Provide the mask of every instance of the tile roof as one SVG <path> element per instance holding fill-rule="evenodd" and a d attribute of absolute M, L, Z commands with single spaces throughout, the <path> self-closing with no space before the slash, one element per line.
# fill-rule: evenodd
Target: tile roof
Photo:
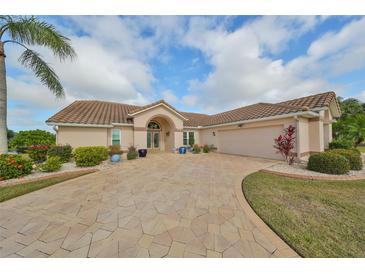
<path fill-rule="evenodd" d="M 204 114 L 187 112 L 180 112 L 162 100 L 156 102 L 145 106 L 139 106 L 92 100 L 76 101 L 49 118 L 46 123 L 69 123 L 84 124 L 107 125 L 114 123 L 127 123 L 132 124 L 133 120 L 131 115 L 141 110 L 163 103 L 189 120 L 184 121 L 184 126 L 188 127 L 207 126 L 262 118 L 298 112 L 320 107 L 328 107 L 334 98 L 336 99 L 336 94 L 333 92 L 326 92 L 286 101 L 274 104 L 266 103 L 259 103 L 216 114 L 212 115 L 208 115 Z M 339 108 L 337 100 L 336 101 L 337 107 Z"/>

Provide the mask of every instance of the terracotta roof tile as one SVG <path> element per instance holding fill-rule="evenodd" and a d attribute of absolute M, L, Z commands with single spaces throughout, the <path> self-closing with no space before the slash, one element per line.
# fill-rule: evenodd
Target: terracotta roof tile
<path fill-rule="evenodd" d="M 334 92 L 326 92 L 286 101 L 274 104 L 266 103 L 259 103 L 216 114 L 212 115 L 208 115 L 204 114 L 187 112 L 180 112 L 164 101 L 162 100 L 143 106 L 139 106 L 92 100 L 76 101 L 54 115 L 45 122 L 50 123 L 67 123 L 109 125 L 113 123 L 127 123 L 132 124 L 133 122 L 131 115 L 141 110 L 163 103 L 167 105 L 180 114 L 189 120 L 184 121 L 184 126 L 191 127 L 215 125 L 234 122 L 251 120 L 279 115 L 287 114 L 320 107 L 328 107 L 334 98 L 339 110 L 339 106 Z"/>

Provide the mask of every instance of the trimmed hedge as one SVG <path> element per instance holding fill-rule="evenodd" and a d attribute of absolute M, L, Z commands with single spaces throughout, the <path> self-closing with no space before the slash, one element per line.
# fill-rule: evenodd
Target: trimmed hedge
<path fill-rule="evenodd" d="M 94 166 L 99 164 L 104 160 L 108 159 L 108 150 L 106 147 L 98 146 L 91 146 L 89 147 L 79 147 L 75 149 L 74 154 L 76 165 L 81 167 Z"/>
<path fill-rule="evenodd" d="M 350 169 L 353 170 L 361 170 L 363 166 L 361 155 L 358 150 L 354 149 L 334 149 L 327 152 L 332 153 L 333 153 L 344 156 L 349 162 L 350 164 Z"/>
<path fill-rule="evenodd" d="M 350 169 L 350 165 L 349 160 L 345 157 L 341 155 L 335 153 L 327 152 L 321 152 L 323 153 L 314 154 L 309 157 L 308 166 L 307 164 L 307 169 L 318 172 L 322 173 L 331 174 L 344 174 L 348 173 Z"/>
<path fill-rule="evenodd" d="M 56 156 L 50 156 L 52 157 L 48 157 L 48 159 L 40 166 L 40 170 L 44 172 L 52 172 L 57 171 L 61 168 L 62 164 L 62 161 L 60 157 Z"/>
<path fill-rule="evenodd" d="M 70 159 L 72 156 L 72 147 L 69 145 L 54 145 L 56 146 L 51 146 L 51 147 L 48 151 L 48 156 L 51 157 L 55 157 L 55 156 L 59 157 L 62 163 L 66 163 L 70 161 Z"/>
<path fill-rule="evenodd" d="M 32 169 L 32 164 L 31 160 L 26 159 L 20 155 L 5 154 L 1 154 L 3 155 L 0 155 L 0 180 L 15 178 L 27 175 L 31 173 Z"/>

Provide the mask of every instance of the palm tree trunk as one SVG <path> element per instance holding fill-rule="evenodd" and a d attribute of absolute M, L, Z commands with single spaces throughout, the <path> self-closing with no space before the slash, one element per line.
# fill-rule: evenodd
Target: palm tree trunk
<path fill-rule="evenodd" d="M 8 148 L 7 137 L 7 123 L 6 125 L 7 119 L 7 96 L 6 75 L 5 61 L 4 46 L 3 44 L 0 40 L 0 154 L 7 153 Z"/>

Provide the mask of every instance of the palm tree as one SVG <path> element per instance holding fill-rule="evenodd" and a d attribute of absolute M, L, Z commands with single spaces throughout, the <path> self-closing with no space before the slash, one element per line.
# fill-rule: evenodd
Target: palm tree
<path fill-rule="evenodd" d="M 54 71 L 42 58 L 39 53 L 29 48 L 29 46 L 43 46 L 49 48 L 53 53 L 57 57 L 62 61 L 68 58 L 74 59 L 76 54 L 70 43 L 70 40 L 58 32 L 53 25 L 49 24 L 34 17 L 4 16 L 0 16 L 0 153 L 7 153 L 7 99 L 6 73 L 5 60 L 5 46 L 12 44 L 24 48 L 23 52 L 18 59 L 21 64 L 33 71 L 36 76 L 40 79 L 41 83 L 47 86 L 56 97 L 64 97 L 64 90 L 60 82 L 58 77 Z"/>
<path fill-rule="evenodd" d="M 356 147 L 360 144 L 365 140 L 365 115 L 363 114 L 356 114 L 356 115 L 348 117 L 347 122 L 347 130 L 350 137 L 353 138 L 355 146 Z"/>

